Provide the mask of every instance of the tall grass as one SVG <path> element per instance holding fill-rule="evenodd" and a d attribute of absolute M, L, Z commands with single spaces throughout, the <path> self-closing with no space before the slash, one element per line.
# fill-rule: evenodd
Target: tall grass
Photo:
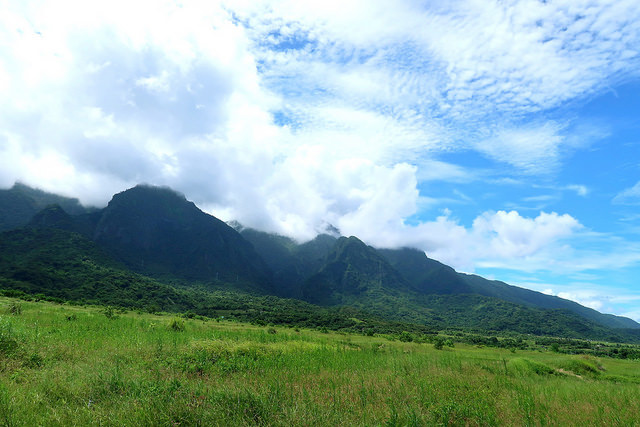
<path fill-rule="evenodd" d="M 548 352 L 499 350 L 460 345 L 438 351 L 430 344 L 390 341 L 382 337 L 369 337 L 198 320 L 137 313 L 108 313 L 96 307 L 85 308 L 34 302 L 22 303 L 19 316 L 5 310 L 15 302 L 2 298 L 0 308 L 0 346 L 0 425 L 461 425 L 634 425 L 640 417 L 640 366 L 638 362 L 564 355 Z"/>

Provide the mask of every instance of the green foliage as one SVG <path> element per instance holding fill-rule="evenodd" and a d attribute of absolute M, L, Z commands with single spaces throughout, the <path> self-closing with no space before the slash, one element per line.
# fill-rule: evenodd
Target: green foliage
<path fill-rule="evenodd" d="M 404 342 L 410 342 L 414 341 L 414 336 L 410 333 L 406 331 L 402 331 L 399 336 L 398 339 L 399 341 Z"/>
<path fill-rule="evenodd" d="M 556 371 L 552 368 L 543 363 L 525 358 L 521 357 L 517 357 L 512 359 L 507 363 L 508 371 L 515 374 L 525 376 L 534 374 L 537 375 L 553 375 Z"/>
<path fill-rule="evenodd" d="M 569 371 L 577 375 L 594 377 L 600 375 L 603 369 L 598 365 L 596 361 L 585 358 L 581 358 L 579 359 L 573 359 L 565 360 L 559 367 L 567 371 Z"/>
<path fill-rule="evenodd" d="M 108 319 L 113 319 L 117 318 L 117 316 L 113 307 L 109 306 L 104 308 L 103 313 Z"/>
<path fill-rule="evenodd" d="M 18 303 L 14 302 L 10 304 L 8 308 L 8 313 L 16 316 L 22 314 L 22 305 Z"/>
<path fill-rule="evenodd" d="M 176 332 L 181 332 L 185 331 L 185 323 L 182 319 L 174 318 L 173 318 L 169 324 L 169 329 L 170 329 Z"/>
<path fill-rule="evenodd" d="M 445 341 L 444 339 L 440 337 L 436 337 L 433 342 L 433 345 L 436 350 L 442 350 L 444 347 Z"/>

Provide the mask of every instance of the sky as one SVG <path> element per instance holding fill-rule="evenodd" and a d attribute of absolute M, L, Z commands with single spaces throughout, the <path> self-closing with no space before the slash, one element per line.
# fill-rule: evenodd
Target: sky
<path fill-rule="evenodd" d="M 140 183 L 170 186 L 216 217 L 304 241 L 333 227 L 377 247 L 413 246 L 456 269 L 573 300 L 598 310 L 640 319 L 640 12 L 636 0 L 495 1 L 489 0 L 449 1 L 242 1 L 68 1 L 0 0 L 0 189 L 19 181 L 55 193 L 79 198 L 84 205 L 103 206 L 117 193 Z"/>

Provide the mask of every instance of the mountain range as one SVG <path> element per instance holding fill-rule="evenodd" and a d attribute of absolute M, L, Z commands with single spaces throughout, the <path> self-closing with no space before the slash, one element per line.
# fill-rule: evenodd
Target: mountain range
<path fill-rule="evenodd" d="M 638 339 L 640 324 L 628 318 L 601 313 L 571 301 L 476 276 L 457 272 L 452 268 L 428 257 L 423 251 L 411 248 L 385 249 L 371 247 L 356 237 L 321 234 L 311 241 L 300 243 L 289 238 L 244 227 L 237 223 L 228 224 L 202 211 L 182 195 L 168 188 L 140 185 L 115 195 L 104 209 L 85 208 L 77 201 L 17 184 L 9 190 L 0 190 L 0 244 L 0 287 L 76 300 L 119 301 L 123 298 L 131 304 L 152 294 L 162 308 L 181 310 L 194 303 L 181 303 L 185 292 L 197 290 L 201 295 L 222 290 L 235 292 L 248 298 L 261 296 L 283 304 L 284 299 L 304 302 L 308 307 L 349 308 L 390 320 L 435 327 L 551 335 L 609 340 Z M 115 298 L 114 293 L 127 296 Z"/>

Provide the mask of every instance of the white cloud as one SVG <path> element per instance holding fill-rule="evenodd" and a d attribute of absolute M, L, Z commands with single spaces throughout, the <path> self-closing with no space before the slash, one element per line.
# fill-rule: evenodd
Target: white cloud
<path fill-rule="evenodd" d="M 406 203 L 407 212 L 386 209 L 391 215 L 387 217 L 375 214 L 377 208 L 385 213 L 384 207 L 379 207 L 372 203 L 373 209 L 369 211 L 364 209 L 346 217 L 340 224 L 340 228 L 343 233 L 356 235 L 375 246 L 388 247 L 411 246 L 425 250 L 430 257 L 439 260 L 460 270 L 471 271 L 478 265 L 485 267 L 510 266 L 517 265 L 517 269 L 547 270 L 554 268 L 552 260 L 553 252 L 558 250 L 558 244 L 565 239 L 573 237 L 582 227 L 577 220 L 567 214 L 563 215 L 542 212 L 535 218 L 522 217 L 517 211 L 486 212 L 475 219 L 470 227 L 462 226 L 448 211 L 433 221 L 426 221 L 416 225 L 406 225 L 402 220 L 413 205 Z"/>
<path fill-rule="evenodd" d="M 533 219 L 520 216 L 516 211 L 507 212 L 500 211 L 493 214 L 485 214 L 474 221 L 473 226 L 474 232 L 483 236 L 489 236 L 491 247 L 498 256 L 507 258 L 517 256 L 521 257 L 531 255 L 555 240 L 568 236 L 581 227 L 577 220 L 567 214 L 559 215 L 554 212 L 550 213 L 541 212 L 539 216 Z"/>
<path fill-rule="evenodd" d="M 163 70 L 160 75 L 140 78 L 135 81 L 136 86 L 140 86 L 145 88 L 153 92 L 161 93 L 165 93 L 169 91 L 169 73 L 165 70 Z"/>
<path fill-rule="evenodd" d="M 583 185 L 569 185 L 565 187 L 568 190 L 575 191 L 578 196 L 586 197 L 589 193 L 589 188 Z"/>
<path fill-rule="evenodd" d="M 613 203 L 618 204 L 628 204 L 633 205 L 640 204 L 640 181 L 633 186 L 622 191 L 613 198 Z"/>
<path fill-rule="evenodd" d="M 562 127 L 555 123 L 547 122 L 539 126 L 523 126 L 516 128 L 499 130 L 489 138 L 481 141 L 475 146 L 478 150 L 499 161 L 510 164 L 523 174 L 543 174 L 556 171 L 559 160 L 559 148 L 563 141 L 562 132 Z"/>
<path fill-rule="evenodd" d="M 571 300 L 577 302 L 582 305 L 596 310 L 601 310 L 604 304 L 601 300 L 599 295 L 587 292 L 576 293 L 570 292 L 560 292 L 556 295 L 561 298 Z"/>

